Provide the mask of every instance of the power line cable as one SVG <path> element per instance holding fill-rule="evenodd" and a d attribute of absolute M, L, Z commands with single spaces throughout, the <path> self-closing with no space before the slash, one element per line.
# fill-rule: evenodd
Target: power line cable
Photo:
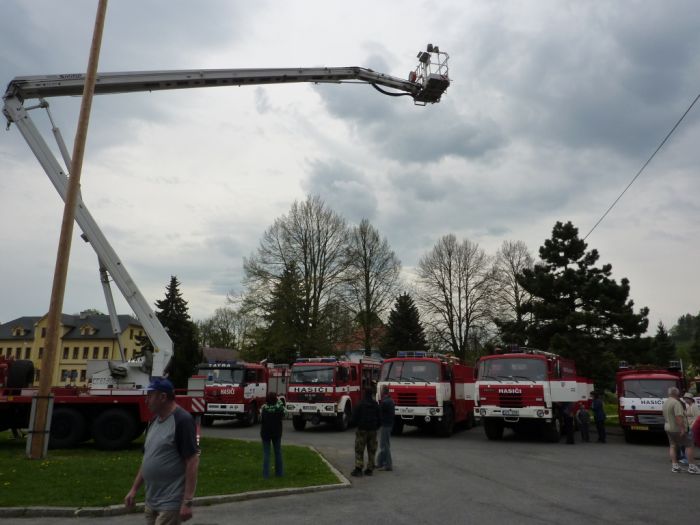
<path fill-rule="evenodd" d="M 583 239 L 585 241 L 602 221 L 622 197 L 635 181 L 659 151 L 664 145 L 696 103 L 700 99 L 700 95 L 699 93 L 680 118 L 668 133 L 656 149 L 621 193 L 600 218 L 586 235 Z"/>

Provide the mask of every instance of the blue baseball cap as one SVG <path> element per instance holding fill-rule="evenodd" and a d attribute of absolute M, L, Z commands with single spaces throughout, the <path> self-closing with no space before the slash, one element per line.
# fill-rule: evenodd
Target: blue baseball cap
<path fill-rule="evenodd" d="M 149 385 L 147 389 L 148 392 L 155 391 L 163 392 L 167 394 L 174 394 L 174 387 L 172 383 L 168 379 L 164 378 L 154 378 Z"/>

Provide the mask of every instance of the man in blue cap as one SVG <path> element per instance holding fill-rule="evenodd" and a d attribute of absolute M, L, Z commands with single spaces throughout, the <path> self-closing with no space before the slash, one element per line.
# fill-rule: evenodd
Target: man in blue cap
<path fill-rule="evenodd" d="M 133 508 L 138 490 L 145 483 L 145 515 L 148 524 L 177 524 L 192 518 L 192 504 L 196 485 L 199 460 L 199 451 L 196 441 L 196 431 L 193 416 L 176 404 L 173 384 L 166 378 L 154 378 L 147 390 L 146 404 L 155 417 L 149 423 L 144 446 L 144 455 L 141 466 L 130 490 L 125 499 L 125 506 Z"/>

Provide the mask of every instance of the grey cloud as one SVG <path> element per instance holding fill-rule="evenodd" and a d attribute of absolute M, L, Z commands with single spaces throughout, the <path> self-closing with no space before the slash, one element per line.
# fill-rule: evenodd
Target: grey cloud
<path fill-rule="evenodd" d="M 333 209 L 352 222 L 359 222 L 363 218 L 372 219 L 376 214 L 378 203 L 375 195 L 364 174 L 355 168 L 345 163 L 338 161 L 325 162 L 317 160 L 310 163 L 311 173 L 303 183 L 304 190 L 308 193 L 317 194 Z"/>
<path fill-rule="evenodd" d="M 460 114 L 450 99 L 452 86 L 439 104 L 424 108 L 414 106 L 410 97 L 402 97 L 399 101 L 391 100 L 366 86 L 349 86 L 341 90 L 334 86 L 321 86 L 315 87 L 329 112 L 336 117 L 350 122 L 356 135 L 388 158 L 402 161 L 424 163 L 436 161 L 449 156 L 468 158 L 478 158 L 504 145 L 507 141 L 494 120 L 475 113 Z"/>
<path fill-rule="evenodd" d="M 258 87 L 255 90 L 255 101 L 256 109 L 259 114 L 264 114 L 271 110 L 271 106 L 267 94 L 264 88 Z"/>

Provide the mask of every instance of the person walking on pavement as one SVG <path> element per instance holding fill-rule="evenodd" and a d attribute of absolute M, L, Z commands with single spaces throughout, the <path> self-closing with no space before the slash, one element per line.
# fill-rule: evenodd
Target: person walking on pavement
<path fill-rule="evenodd" d="M 593 399 L 591 407 L 593 412 L 594 420 L 598 436 L 598 443 L 606 443 L 606 432 L 605 427 L 606 415 L 604 409 L 604 405 L 602 400 L 597 392 L 592 393 Z"/>
<path fill-rule="evenodd" d="M 367 461 L 367 467 L 364 471 L 365 475 L 372 476 L 374 468 L 374 461 L 377 448 L 377 431 L 381 424 L 381 414 L 379 404 L 373 399 L 372 390 L 368 388 L 364 392 L 362 401 L 355 408 L 352 419 L 352 424 L 357 426 L 355 441 L 355 467 L 351 474 L 353 476 L 362 476 L 364 465 L 364 453 L 366 447 L 368 456 Z"/>
<path fill-rule="evenodd" d="M 263 476 L 266 480 L 270 475 L 270 463 L 271 447 L 274 448 L 275 460 L 275 475 L 279 477 L 283 476 L 283 461 L 281 449 L 281 442 L 283 427 L 283 420 L 285 413 L 285 407 L 277 397 L 276 393 L 271 392 L 267 394 L 266 401 L 262 408 L 261 415 L 261 427 L 260 431 L 263 447 Z"/>
<path fill-rule="evenodd" d="M 662 409 L 665 422 L 664 428 L 666 431 L 669 441 L 669 454 L 672 465 L 671 471 L 675 473 L 681 472 L 680 466 L 677 461 L 677 455 L 678 447 L 685 446 L 686 454 L 689 462 L 687 472 L 691 474 L 700 474 L 700 469 L 694 464 L 693 443 L 688 434 L 688 424 L 684 409 L 679 399 L 680 392 L 678 388 L 674 387 L 670 387 L 668 391 L 668 397 L 664 402 Z"/>
<path fill-rule="evenodd" d="M 581 433 L 581 437 L 583 442 L 589 442 L 590 440 L 589 429 L 590 415 L 588 411 L 582 402 L 580 402 L 576 414 L 576 418 Z"/>
<path fill-rule="evenodd" d="M 388 386 L 383 386 L 381 392 L 382 397 L 380 406 L 381 410 L 381 425 L 379 445 L 379 453 L 376 462 L 378 470 L 393 471 L 393 466 L 390 445 L 390 438 L 393 427 L 395 415 L 395 405 L 393 399 L 391 398 Z"/>
<path fill-rule="evenodd" d="M 196 486 L 199 461 L 199 448 L 197 444 L 194 417 L 176 404 L 173 385 L 168 379 L 156 378 L 148 386 L 146 403 L 148 408 L 155 416 L 149 424 L 146 435 L 142 463 L 124 502 L 127 508 L 133 508 L 138 490 L 145 482 L 145 515 L 147 524 L 152 525 L 178 524 L 192 518 L 192 505 Z"/>

